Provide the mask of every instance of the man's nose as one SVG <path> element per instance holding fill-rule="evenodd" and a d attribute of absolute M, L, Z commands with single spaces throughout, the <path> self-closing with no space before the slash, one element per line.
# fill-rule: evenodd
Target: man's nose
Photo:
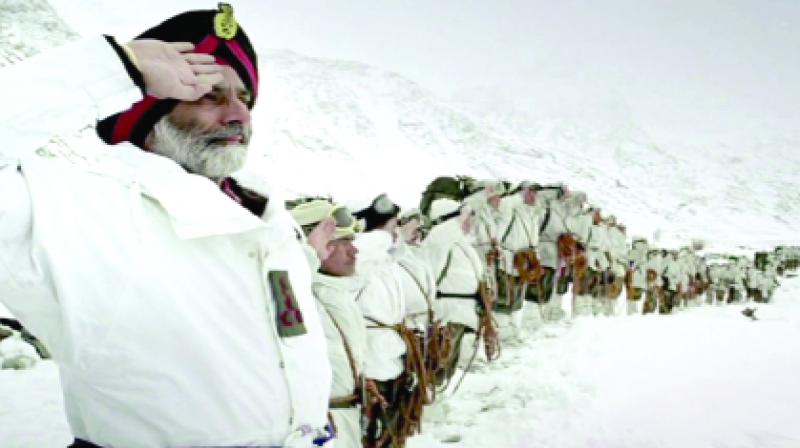
<path fill-rule="evenodd" d="M 250 111 L 246 103 L 237 97 L 233 97 L 223 105 L 224 109 L 221 117 L 223 124 L 227 124 L 235 122 L 243 124 L 250 124 Z"/>

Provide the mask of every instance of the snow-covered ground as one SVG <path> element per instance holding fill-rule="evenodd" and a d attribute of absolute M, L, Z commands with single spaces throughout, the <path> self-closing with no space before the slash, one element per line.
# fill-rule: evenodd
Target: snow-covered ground
<path fill-rule="evenodd" d="M 756 322 L 741 315 L 742 305 L 696 307 L 667 316 L 656 315 L 606 318 L 581 318 L 569 323 L 549 325 L 527 335 L 521 345 L 504 347 L 501 359 L 490 364 L 477 364 L 456 393 L 428 408 L 422 434 L 410 440 L 408 448 L 462 447 L 661 448 L 795 448 L 800 446 L 800 428 L 797 424 L 800 396 L 797 379 L 800 368 L 800 353 L 795 345 L 800 338 L 800 279 L 784 280 L 772 304 L 757 304 Z M 62 447 L 71 439 L 64 417 L 57 370 L 52 362 L 43 362 L 30 371 L 0 370 L 0 444 L 3 448 Z"/>
<path fill-rule="evenodd" d="M 640 447 L 788 448 L 800 446 L 800 429 L 796 421 L 800 407 L 800 389 L 797 380 L 800 369 L 800 353 L 793 344 L 800 336 L 800 280 L 785 280 L 772 305 L 757 305 L 757 322 L 742 316 L 743 305 L 705 306 L 685 310 L 669 316 L 654 315 L 606 318 L 581 318 L 570 323 L 547 327 L 526 337 L 523 346 L 505 348 L 501 359 L 467 376 L 457 395 L 445 401 L 429 414 L 423 435 L 414 440 L 413 448 L 439 446 L 436 441 L 461 439 L 458 443 L 441 444 L 453 447 Z"/>

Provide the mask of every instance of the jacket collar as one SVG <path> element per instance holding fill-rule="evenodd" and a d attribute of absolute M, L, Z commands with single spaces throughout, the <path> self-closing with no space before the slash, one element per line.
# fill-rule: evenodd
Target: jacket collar
<path fill-rule="evenodd" d="M 102 165 L 93 167 L 101 174 L 119 179 L 129 184 L 138 186 L 142 195 L 155 201 L 162 207 L 178 237 L 182 239 L 190 239 L 229 234 L 245 233 L 265 228 L 265 222 L 254 215 L 223 193 L 213 181 L 205 177 L 189 173 L 173 161 L 165 157 L 141 150 L 131 145 L 118 145 L 108 158 L 104 158 Z"/>

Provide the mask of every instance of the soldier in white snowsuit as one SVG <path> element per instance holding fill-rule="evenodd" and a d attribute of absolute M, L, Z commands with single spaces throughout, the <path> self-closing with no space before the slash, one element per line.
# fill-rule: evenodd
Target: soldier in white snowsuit
<path fill-rule="evenodd" d="M 680 306 L 687 307 L 693 296 L 693 291 L 692 286 L 694 279 L 695 268 L 693 261 L 693 254 L 685 247 L 679 250 L 678 255 L 678 263 L 680 271 L 680 274 L 678 282 L 679 286 L 678 299 L 673 305 L 675 307 Z"/>
<path fill-rule="evenodd" d="M 325 200 L 315 200 L 297 206 L 290 212 L 306 234 L 314 231 L 320 223 L 333 217 L 335 226 L 335 239 L 327 244 L 328 253 L 314 276 L 313 289 L 327 343 L 328 357 L 333 373 L 329 406 L 329 411 L 336 429 L 335 446 L 339 448 L 362 448 L 361 405 L 364 400 L 363 372 L 367 346 L 366 325 L 355 299 L 364 287 L 363 281 L 354 276 L 358 251 L 351 243 L 359 227 L 355 219 L 346 208 L 334 205 Z"/>
<path fill-rule="evenodd" d="M 514 334 L 518 337 L 525 306 L 525 301 L 529 288 L 533 289 L 538 285 L 525 283 L 521 280 L 527 272 L 520 272 L 518 268 L 526 269 L 526 263 L 518 266 L 514 263 L 515 257 L 532 256 L 537 260 L 536 250 L 539 240 L 539 229 L 541 225 L 541 208 L 536 208 L 536 192 L 529 183 L 523 183 L 518 191 L 503 198 L 499 209 L 504 219 L 500 227 L 499 242 L 503 255 L 500 276 L 504 276 L 505 282 L 499 282 L 499 295 L 508 301 L 505 312 L 510 313 L 509 323 L 514 330 Z M 505 314 L 495 307 L 498 319 L 502 329 Z M 533 314 L 536 321 L 541 322 L 541 317 L 538 310 Z"/>
<path fill-rule="evenodd" d="M 539 242 L 538 250 L 543 268 L 545 269 L 544 292 L 547 301 L 544 307 L 544 315 L 546 320 L 556 321 L 562 319 L 565 315 L 561 296 L 567 292 L 571 274 L 569 267 L 571 260 L 562 257 L 559 251 L 559 239 L 568 236 L 584 247 L 588 238 L 591 220 L 582 208 L 587 196 L 581 192 L 568 192 L 563 188 L 546 187 L 538 193 L 547 202 Z"/>
<path fill-rule="evenodd" d="M 399 218 L 401 240 L 395 248 L 394 255 L 400 267 L 401 280 L 406 302 L 406 326 L 414 330 L 424 357 L 427 382 L 430 391 L 435 392 L 437 382 L 446 372 L 445 364 L 450 355 L 453 340 L 447 329 L 446 325 L 436 313 L 436 281 L 433 271 L 420 246 L 421 240 L 420 223 L 423 218 L 416 208 L 402 213 Z"/>
<path fill-rule="evenodd" d="M 506 191 L 502 182 L 489 180 L 481 182 L 481 188 L 466 198 L 464 202 L 475 212 L 475 247 L 485 261 L 491 252 L 499 249 L 499 233 L 505 219 L 500 209 L 502 198 Z M 502 253 L 497 256 L 498 263 L 502 264 L 507 255 Z"/>
<path fill-rule="evenodd" d="M 66 412 L 71 431 L 82 446 L 261 446 L 312 447 L 312 438 L 324 443 L 331 376 L 323 333 L 311 289 L 311 275 L 304 247 L 297 241 L 294 225 L 278 194 L 262 184 L 242 188 L 261 176 L 228 178 L 243 163 L 250 135 L 250 112 L 259 89 L 255 52 L 226 4 L 217 11 L 195 11 L 175 17 L 141 35 L 152 40 L 136 40 L 124 45 L 111 38 L 86 38 L 1 70 L 0 81 L 7 86 L 32 86 L 7 89 L 6 100 L 15 105 L 0 111 L 0 299 L 45 345 L 59 365 Z M 71 139 L 76 132 L 103 116 L 96 131 L 116 148 L 109 148 L 92 138 Z M 162 41 L 187 41 L 195 45 L 167 44 Z"/>
<path fill-rule="evenodd" d="M 625 278 L 627 267 L 627 260 L 628 250 L 624 228 L 616 222 L 616 218 L 613 215 L 608 217 L 608 236 L 609 248 L 608 253 L 610 265 L 609 270 L 611 274 L 609 287 L 607 291 L 605 315 L 612 315 L 616 314 L 617 304 L 622 296 L 622 292 L 625 288 Z"/>
<path fill-rule="evenodd" d="M 592 312 L 596 315 L 603 313 L 607 308 L 605 305 L 607 295 L 606 291 L 609 268 L 610 268 L 609 253 L 610 244 L 608 236 L 608 228 L 605 222 L 602 221 L 599 210 L 595 210 L 593 214 L 593 222 L 587 247 L 587 259 L 590 276 L 592 280 L 591 296 L 592 298 Z"/>
<path fill-rule="evenodd" d="M 711 282 L 709 275 L 709 267 L 707 258 L 704 254 L 704 256 L 698 256 L 698 271 L 699 277 L 703 287 L 705 295 L 705 302 L 709 305 L 713 304 L 713 292 L 710 286 Z"/>
<path fill-rule="evenodd" d="M 770 302 L 775 289 L 779 284 L 777 278 L 777 274 L 775 269 L 772 264 L 768 264 L 766 270 L 762 273 L 760 285 L 759 284 L 762 300 L 765 302 Z"/>
<path fill-rule="evenodd" d="M 368 389 L 375 395 L 376 401 L 369 406 L 367 412 L 369 422 L 366 431 L 366 445 L 374 446 L 402 445 L 408 434 L 401 430 L 406 423 L 401 411 L 408 401 L 419 396 L 419 375 L 425 372 L 410 371 L 407 366 L 424 362 L 416 357 L 420 352 L 417 347 L 418 342 L 412 331 L 405 326 L 406 312 L 405 295 L 402 280 L 402 270 L 394 254 L 396 245 L 398 216 L 401 209 L 384 194 L 379 194 L 367 206 L 353 206 L 354 215 L 365 223 L 365 232 L 357 235 L 354 244 L 359 252 L 356 274 L 365 284 L 356 301 L 367 324 L 367 349 L 364 372 Z"/>
<path fill-rule="evenodd" d="M 589 228 L 587 240 L 584 244 L 585 250 L 586 266 L 583 275 L 579 278 L 574 279 L 573 290 L 574 297 L 572 307 L 572 313 L 573 317 L 582 316 L 586 316 L 594 314 L 594 293 L 601 276 L 597 269 L 600 243 L 603 236 L 602 234 L 594 235 L 595 225 L 600 223 L 601 217 L 599 208 L 591 207 L 586 211 L 589 221 Z"/>
<path fill-rule="evenodd" d="M 473 246 L 474 239 L 475 219 L 469 207 L 449 199 L 443 198 L 432 202 L 430 216 L 432 223 L 431 231 L 421 245 L 422 254 L 432 267 L 437 287 L 437 313 L 446 322 L 460 323 L 473 331 L 477 329 L 477 298 L 479 282 L 483 279 L 485 270 L 480 256 Z"/>
<path fill-rule="evenodd" d="M 475 219 L 469 206 L 447 198 L 433 200 L 430 213 L 432 228 L 421 245 L 421 253 L 430 264 L 433 270 L 437 288 L 436 313 L 448 326 L 455 341 L 451 359 L 447 361 L 448 367 L 445 377 L 450 377 L 454 372 L 456 364 L 460 362 L 463 366 L 473 353 L 474 335 L 479 327 L 479 313 L 482 313 L 480 284 L 487 276 L 486 269 L 480 256 L 474 246 Z"/>
<path fill-rule="evenodd" d="M 561 234 L 566 232 L 566 226 L 564 218 L 563 204 L 559 201 L 560 196 L 564 194 L 563 188 L 545 187 L 537 192 L 537 200 L 542 211 L 542 223 L 540 227 L 539 243 L 537 247 L 537 253 L 543 269 L 543 276 L 540 282 L 541 286 L 536 291 L 537 295 L 536 300 L 542 310 L 545 319 L 549 321 L 548 304 L 553 295 L 555 271 L 559 264 L 558 245 L 558 239 Z M 557 310 L 561 310 L 561 304 L 552 304 Z"/>
<path fill-rule="evenodd" d="M 627 314 L 639 314 L 638 305 L 641 301 L 643 293 L 647 290 L 647 272 L 648 246 L 647 241 L 643 238 L 634 238 L 631 249 L 628 254 L 628 275 L 630 278 L 627 282 L 628 289 L 626 293 L 627 301 Z"/>
<path fill-rule="evenodd" d="M 743 301 L 746 297 L 745 281 L 746 275 L 744 266 L 747 264 L 745 257 L 734 257 L 728 265 L 724 275 L 727 281 L 728 291 L 728 303 Z"/>
<path fill-rule="evenodd" d="M 754 266 L 747 266 L 745 269 L 745 281 L 747 301 L 752 300 L 761 301 L 762 272 Z"/>
<path fill-rule="evenodd" d="M 588 298 L 590 293 L 590 284 L 593 280 L 587 260 L 588 245 L 591 238 L 591 230 L 594 219 L 594 208 L 584 209 L 588 196 L 582 191 L 570 191 L 564 199 L 565 210 L 565 220 L 566 234 L 573 238 L 575 242 L 573 253 L 569 256 L 562 259 L 562 267 L 557 273 L 559 278 L 556 285 L 556 294 L 566 294 L 570 282 L 572 286 L 571 302 L 572 316 L 580 315 L 581 301 L 581 297 Z M 584 301 L 584 305 L 590 302 Z"/>
<path fill-rule="evenodd" d="M 435 319 L 434 304 L 436 296 L 435 279 L 431 268 L 427 261 L 421 256 L 420 251 L 421 238 L 420 225 L 421 216 L 415 208 L 403 213 L 399 216 L 399 229 L 398 234 L 400 238 L 392 253 L 400 266 L 401 284 L 404 292 L 406 308 L 406 325 L 423 334 L 428 330 L 429 326 Z"/>
<path fill-rule="evenodd" d="M 679 306 L 680 297 L 683 291 L 686 276 L 684 267 L 679 257 L 678 251 L 673 250 L 665 257 L 664 272 L 666 300 L 664 302 L 664 313 L 671 313 L 673 309 Z"/>
<path fill-rule="evenodd" d="M 720 305 L 724 304 L 727 288 L 725 284 L 724 273 L 725 267 L 720 264 L 712 264 L 708 266 L 708 271 L 709 291 L 712 296 L 712 304 Z"/>
<path fill-rule="evenodd" d="M 665 261 L 664 250 L 653 249 L 648 252 L 648 259 L 646 267 L 647 271 L 647 283 L 648 287 L 645 306 L 642 314 L 654 313 L 657 309 L 661 313 L 665 312 L 666 293 L 664 290 L 664 279 Z"/>

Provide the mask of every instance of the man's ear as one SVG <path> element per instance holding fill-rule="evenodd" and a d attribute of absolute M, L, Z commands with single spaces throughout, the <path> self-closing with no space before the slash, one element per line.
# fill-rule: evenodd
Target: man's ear
<path fill-rule="evenodd" d="M 151 130 L 146 137 L 144 141 L 144 149 L 149 152 L 152 152 L 152 148 L 154 137 L 155 130 Z"/>

